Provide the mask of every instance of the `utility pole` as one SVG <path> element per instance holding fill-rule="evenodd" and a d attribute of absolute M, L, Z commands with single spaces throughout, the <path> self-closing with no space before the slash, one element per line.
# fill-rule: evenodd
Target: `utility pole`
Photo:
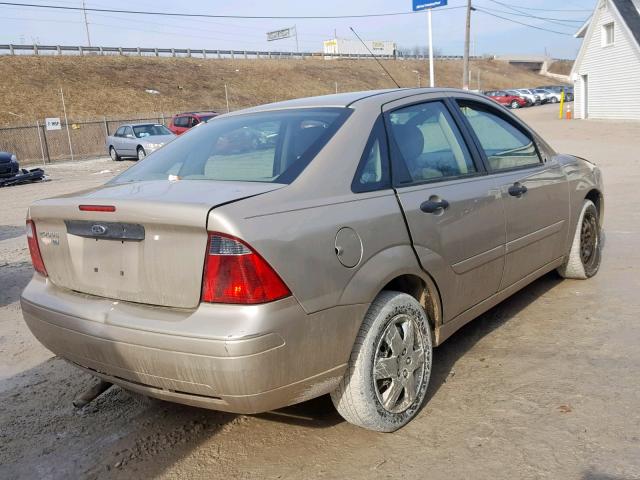
<path fill-rule="evenodd" d="M 82 6 L 84 18 L 85 27 L 86 31 L 88 46 L 91 47 L 91 42 L 89 29 L 86 10 L 85 0 L 82 0 Z"/>
<path fill-rule="evenodd" d="M 466 24 L 465 33 L 464 58 L 463 56 L 463 89 L 468 90 L 469 88 L 469 57 L 470 39 L 471 17 L 471 12 L 473 8 L 471 4 L 471 0 L 467 0 Z"/>
<path fill-rule="evenodd" d="M 66 107 L 64 97 L 63 90 L 64 89 L 60 88 L 61 99 L 66 127 L 67 134 L 71 159 L 72 161 L 74 160 L 74 156 L 71 139 L 70 135 L 69 124 L 67 116 Z"/>
<path fill-rule="evenodd" d="M 432 89 L 435 85 L 434 72 L 433 45 L 432 24 L 432 8 L 427 9 L 428 23 L 428 31 L 429 53 L 429 68 L 430 86 Z"/>

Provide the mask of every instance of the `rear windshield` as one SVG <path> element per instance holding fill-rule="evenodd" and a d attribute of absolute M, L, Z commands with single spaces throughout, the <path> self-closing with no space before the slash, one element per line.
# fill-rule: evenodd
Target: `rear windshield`
<path fill-rule="evenodd" d="M 172 135 L 172 132 L 167 129 L 164 125 L 157 124 L 155 125 L 150 124 L 148 125 L 133 126 L 134 135 L 138 138 L 142 138 L 150 136 L 167 135 Z"/>
<path fill-rule="evenodd" d="M 325 145 L 349 115 L 350 110 L 346 108 L 311 108 L 264 112 L 226 117 L 217 117 L 190 130 L 115 178 L 110 183 L 119 183 L 154 180 L 211 180 L 248 181 L 278 183 L 291 183 Z"/>
<path fill-rule="evenodd" d="M 205 122 L 216 116 L 217 115 L 212 114 L 210 115 L 199 115 L 198 117 L 201 122 Z"/>

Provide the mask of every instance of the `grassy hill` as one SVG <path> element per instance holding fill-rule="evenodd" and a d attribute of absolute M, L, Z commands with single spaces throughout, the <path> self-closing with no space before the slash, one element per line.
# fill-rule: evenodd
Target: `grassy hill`
<path fill-rule="evenodd" d="M 227 60 L 186 58 L 68 56 L 54 57 L 6 56 L 0 58 L 0 125 L 31 124 L 48 116 L 63 116 L 59 90 L 63 88 L 69 118 L 74 120 L 159 112 L 166 112 L 210 108 L 222 111 L 226 109 L 224 84 L 228 87 L 229 102 L 232 109 L 297 97 L 335 93 L 336 83 L 339 92 L 393 87 L 391 81 L 373 60 L 328 60 L 316 59 L 294 60 Z M 498 61 L 482 60 L 471 62 L 471 88 L 478 88 L 478 72 L 480 72 L 480 89 L 490 89 L 533 86 L 554 83 L 549 79 Z M 427 61 L 384 61 L 385 66 L 402 86 L 416 86 L 419 70 L 423 87 L 427 79 Z M 461 83 L 462 61 L 438 61 L 435 65 L 437 86 L 459 87 Z M 157 90 L 160 94 L 148 94 L 145 89 Z"/>

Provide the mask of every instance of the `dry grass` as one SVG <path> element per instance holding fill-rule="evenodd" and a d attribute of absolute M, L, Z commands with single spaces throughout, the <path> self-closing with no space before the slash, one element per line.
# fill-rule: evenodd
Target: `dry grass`
<path fill-rule="evenodd" d="M 559 61 L 554 61 L 549 67 L 548 71 L 551 73 L 563 75 L 569 75 L 573 66 L 574 61 L 563 60 Z"/>
<path fill-rule="evenodd" d="M 231 109 L 292 98 L 333 93 L 337 81 L 339 92 L 393 87 L 386 74 L 371 60 L 228 60 L 183 58 L 127 57 L 57 57 L 0 57 L 0 125 L 31 124 L 48 116 L 63 116 L 58 88 L 63 87 L 69 120 L 93 119 L 105 116 L 126 116 L 138 113 L 163 112 L 208 108 L 223 110 L 225 106 L 224 84 L 228 86 Z M 477 72 L 480 71 L 481 89 L 533 86 L 551 82 L 548 78 L 499 62 L 484 60 L 472 63 L 472 88 L 477 88 Z M 420 70 L 423 84 L 427 74 L 427 61 L 385 61 L 385 65 L 402 86 L 415 86 L 417 77 L 413 70 Z M 460 61 L 438 61 L 435 66 L 438 86 L 460 87 L 462 66 Z M 159 95 L 147 94 L 144 89 L 158 89 Z"/>

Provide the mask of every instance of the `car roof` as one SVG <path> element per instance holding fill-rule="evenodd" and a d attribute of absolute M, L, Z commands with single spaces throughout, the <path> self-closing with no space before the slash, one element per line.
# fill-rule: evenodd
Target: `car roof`
<path fill-rule="evenodd" d="M 178 116 L 195 115 L 199 116 L 202 115 L 218 115 L 218 112 L 210 111 L 199 111 L 195 112 L 184 112 L 173 115 L 176 117 Z"/>
<path fill-rule="evenodd" d="M 301 98 L 261 105 L 225 114 L 223 116 L 230 116 L 239 114 L 300 108 L 304 108 L 351 107 L 356 108 L 364 103 L 368 104 L 372 103 L 382 105 L 386 103 L 419 94 L 434 93 L 464 92 L 466 94 L 476 95 L 481 98 L 483 96 L 466 90 L 447 88 L 396 88 L 392 89 L 374 90 L 343 93 L 319 96 Z"/>
<path fill-rule="evenodd" d="M 162 123 L 158 122 L 146 122 L 142 123 L 132 123 L 122 124 L 117 128 L 126 127 L 147 126 L 152 125 L 162 125 Z"/>

